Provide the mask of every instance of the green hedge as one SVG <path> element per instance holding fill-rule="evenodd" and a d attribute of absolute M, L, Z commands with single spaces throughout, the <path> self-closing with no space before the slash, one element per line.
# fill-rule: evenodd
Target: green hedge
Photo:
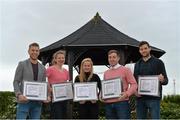
<path fill-rule="evenodd" d="M 179 119 L 180 117 L 180 95 L 169 95 L 164 97 L 162 102 L 161 103 L 161 118 L 164 119 Z"/>
<path fill-rule="evenodd" d="M 174 95 L 169 95 L 164 97 L 161 103 L 161 119 L 180 119 L 180 95 L 172 96 Z M 16 100 L 15 96 L 13 92 L 0 92 L 0 119 L 15 119 L 16 113 Z M 48 119 L 50 115 L 50 105 L 48 104 L 43 104 L 43 106 L 41 118 L 46 119 Z M 135 104 L 135 98 L 134 96 L 130 98 L 131 113 L 131 117 L 132 119 L 136 119 Z M 105 119 L 104 103 L 99 102 L 100 106 L 100 110 L 99 117 L 101 119 Z M 78 118 L 77 105 L 77 103 L 70 102 L 72 103 L 69 104 L 73 105 L 73 118 Z"/>
<path fill-rule="evenodd" d="M 168 96 L 164 96 L 163 100 L 164 102 L 168 102 L 173 103 L 180 104 L 180 95 L 166 95 Z"/>
<path fill-rule="evenodd" d="M 14 119 L 15 118 L 16 106 L 16 100 L 15 96 L 13 92 L 0 92 L 0 119 L 8 119 L 6 118 L 10 119 Z"/>

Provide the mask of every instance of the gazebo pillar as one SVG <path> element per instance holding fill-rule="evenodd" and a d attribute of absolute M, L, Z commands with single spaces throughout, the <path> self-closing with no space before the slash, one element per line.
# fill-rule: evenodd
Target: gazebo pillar
<path fill-rule="evenodd" d="M 73 80 L 73 67 L 74 55 L 72 51 L 70 51 L 72 50 L 68 51 L 68 57 L 67 55 L 68 59 L 67 64 L 68 64 L 69 70 L 69 76 L 70 78 L 69 79 L 70 81 Z"/>
<path fill-rule="evenodd" d="M 126 60 L 125 56 L 125 52 L 121 49 L 119 51 L 120 55 L 120 59 L 119 63 L 122 65 L 125 65 Z"/>
<path fill-rule="evenodd" d="M 41 59 L 42 64 L 45 65 L 46 65 L 47 61 L 48 58 L 44 56 L 42 56 Z"/>
<path fill-rule="evenodd" d="M 73 67 L 74 55 L 72 51 L 70 50 L 69 49 L 68 54 L 67 58 L 68 56 L 67 61 L 69 69 L 69 78 L 70 76 L 69 81 L 72 82 L 73 82 Z M 66 111 L 67 115 L 66 113 L 67 119 L 73 119 L 73 102 L 74 101 L 70 100 L 68 102 L 67 109 L 67 113 Z"/>

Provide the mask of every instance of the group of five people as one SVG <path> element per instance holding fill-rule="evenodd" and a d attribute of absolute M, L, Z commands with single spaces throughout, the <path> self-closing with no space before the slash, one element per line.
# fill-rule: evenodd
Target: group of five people
<path fill-rule="evenodd" d="M 82 60 L 80 67 L 80 73 L 75 78 L 75 82 L 81 82 L 79 83 L 88 82 L 97 82 L 98 95 L 101 102 L 105 103 L 105 115 L 106 119 L 130 119 L 131 113 L 129 103 L 129 99 L 134 93 L 136 96 L 136 108 L 137 118 L 140 119 L 147 118 L 147 113 L 149 109 L 152 119 L 160 119 L 160 102 L 162 94 L 162 85 L 167 85 L 168 81 L 164 64 L 160 59 L 156 58 L 150 54 L 151 48 L 148 42 L 142 41 L 139 45 L 139 51 L 142 57 L 135 65 L 134 71 L 134 75 L 129 69 L 119 64 L 120 58 L 120 53 L 116 50 L 112 50 L 108 51 L 108 60 L 110 68 L 104 72 L 104 80 L 107 80 L 120 77 L 122 81 L 122 92 L 119 98 L 103 99 L 101 97 L 101 81 L 98 75 L 93 72 L 93 62 L 90 58 L 86 58 Z M 52 97 L 52 85 L 54 84 L 66 82 L 69 80 L 69 72 L 63 67 L 65 60 L 66 53 L 62 50 L 57 51 L 53 56 L 52 61 L 52 65 L 46 69 L 43 65 L 39 63 L 38 58 L 40 51 L 39 45 L 37 43 L 33 43 L 29 45 L 28 54 L 29 52 L 29 59 L 19 62 L 18 66 L 17 66 L 13 83 L 14 87 L 15 94 L 17 98 L 17 109 L 16 118 L 19 119 L 19 118 L 23 119 L 27 118 L 28 115 L 30 119 L 39 119 L 41 114 L 42 101 L 38 101 L 28 100 L 23 94 L 23 81 L 26 80 L 42 82 L 46 82 L 46 76 L 48 79 L 48 99 L 42 102 L 46 103 L 50 102 Z M 138 75 L 158 75 L 160 86 L 160 96 L 155 96 L 139 95 L 137 92 Z M 88 101 L 78 101 L 79 118 L 85 119 L 98 119 L 99 111 L 99 106 L 98 101 L 94 100 Z M 50 116 L 54 119 L 58 118 L 61 119 L 65 119 L 67 110 L 67 100 L 63 101 L 51 102 L 51 111 Z"/>

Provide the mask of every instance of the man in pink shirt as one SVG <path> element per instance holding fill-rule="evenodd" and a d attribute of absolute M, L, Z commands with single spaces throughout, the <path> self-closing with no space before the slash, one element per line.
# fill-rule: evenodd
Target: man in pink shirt
<path fill-rule="evenodd" d="M 105 70 L 104 76 L 104 80 L 107 80 L 120 77 L 122 81 L 122 94 L 119 96 L 121 97 L 108 99 L 102 100 L 106 103 L 105 106 L 105 111 L 106 119 L 130 119 L 130 112 L 129 101 L 129 97 L 136 92 L 137 86 L 136 80 L 135 79 L 131 71 L 127 68 L 119 64 L 120 57 L 120 53 L 116 50 L 110 50 L 108 53 L 108 61 L 110 65 L 110 69 L 106 71 Z"/>

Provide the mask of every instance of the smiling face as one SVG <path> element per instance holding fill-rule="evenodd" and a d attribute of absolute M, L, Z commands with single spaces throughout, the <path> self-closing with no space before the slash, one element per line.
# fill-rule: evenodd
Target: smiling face
<path fill-rule="evenodd" d="M 35 60 L 37 60 L 40 52 L 39 47 L 35 46 L 31 46 L 28 51 L 30 58 L 30 59 Z"/>
<path fill-rule="evenodd" d="M 117 65 L 120 59 L 120 57 L 116 54 L 118 53 L 113 53 L 115 52 L 111 53 L 108 55 L 108 61 L 111 66 L 113 66 Z"/>
<path fill-rule="evenodd" d="M 65 58 L 64 54 L 59 53 L 59 54 L 56 55 L 55 59 L 55 63 L 58 65 L 62 66 L 65 62 Z"/>
<path fill-rule="evenodd" d="M 142 56 L 142 57 L 146 57 L 150 56 L 150 54 L 151 48 L 146 44 L 144 44 L 139 47 L 139 51 Z"/>
<path fill-rule="evenodd" d="M 88 73 L 92 71 L 92 66 L 91 62 L 87 61 L 86 60 L 83 64 L 82 68 L 85 73 Z"/>

